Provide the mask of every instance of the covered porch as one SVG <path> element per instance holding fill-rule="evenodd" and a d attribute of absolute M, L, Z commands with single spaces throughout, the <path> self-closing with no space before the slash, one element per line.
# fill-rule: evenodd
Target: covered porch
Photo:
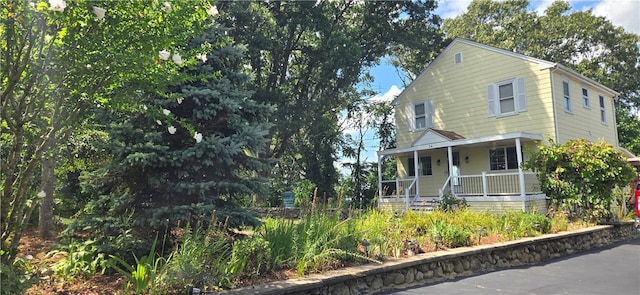
<path fill-rule="evenodd" d="M 537 144 L 543 139 L 541 135 L 522 132 L 504 134 L 467 139 L 451 131 L 429 129 L 413 143 L 411 147 L 384 150 L 378 152 L 379 207 L 397 210 L 423 210 L 428 211 L 434 209 L 435 202 L 446 195 L 465 199 L 471 210 L 500 212 L 511 210 L 546 212 L 546 196 L 541 192 L 539 183 L 534 173 L 523 171 L 521 165 L 525 160 L 525 156 L 536 148 Z M 395 179 L 383 179 L 382 163 L 385 157 L 397 158 L 397 174 Z"/>

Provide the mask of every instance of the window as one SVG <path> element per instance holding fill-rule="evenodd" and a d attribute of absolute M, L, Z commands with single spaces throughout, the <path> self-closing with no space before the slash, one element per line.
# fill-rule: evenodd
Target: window
<path fill-rule="evenodd" d="M 506 83 L 508 84 L 499 85 L 498 88 L 499 110 L 500 114 L 505 114 L 515 112 L 515 100 L 513 88 L 513 83 Z"/>
<path fill-rule="evenodd" d="M 410 114 L 408 121 L 408 127 L 410 131 L 424 129 L 433 127 L 433 103 L 430 99 L 426 101 L 422 101 L 407 105 L 411 108 L 406 111 Z"/>
<path fill-rule="evenodd" d="M 605 108 L 605 100 L 603 96 L 601 94 L 599 97 L 600 113 L 601 119 L 601 123 L 606 124 L 607 124 Z"/>
<path fill-rule="evenodd" d="M 425 105 L 424 103 L 414 104 L 415 124 L 415 128 L 418 129 L 422 129 L 426 127 L 426 112 Z"/>
<path fill-rule="evenodd" d="M 588 89 L 584 88 L 582 88 L 582 95 L 583 107 L 588 108 L 590 108 L 589 97 L 588 93 Z"/>
<path fill-rule="evenodd" d="M 511 147 L 505 147 L 490 149 L 490 170 L 494 171 L 499 170 L 518 169 L 517 155 L 515 146 Z"/>
<path fill-rule="evenodd" d="M 563 81 L 563 94 L 564 110 L 567 112 L 571 112 L 571 102 L 570 93 L 569 82 L 567 81 Z"/>
<path fill-rule="evenodd" d="M 419 157 L 419 175 L 423 176 L 432 175 L 433 171 L 432 172 L 432 167 L 431 156 L 422 156 L 424 157 Z M 415 176 L 415 165 L 414 158 L 412 157 L 408 159 L 408 175 L 411 176 Z"/>
<path fill-rule="evenodd" d="M 455 52 L 454 59 L 454 64 L 458 64 L 462 63 L 462 53 L 460 52 L 456 53 Z"/>
<path fill-rule="evenodd" d="M 498 117 L 518 114 L 519 112 L 523 112 L 527 110 L 526 102 L 526 98 L 524 78 L 517 78 L 488 85 L 488 97 L 489 117 L 493 116 Z"/>

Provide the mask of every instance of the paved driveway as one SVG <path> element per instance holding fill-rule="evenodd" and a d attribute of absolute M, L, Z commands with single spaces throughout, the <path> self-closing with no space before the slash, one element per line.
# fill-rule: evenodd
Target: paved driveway
<path fill-rule="evenodd" d="M 540 264 L 481 274 L 436 284 L 426 285 L 403 290 L 383 292 L 378 294 L 393 294 L 404 295 L 415 294 L 460 295 L 471 294 L 475 295 L 490 294 L 548 294 L 607 295 L 611 294 L 622 295 L 640 295 L 640 239 L 616 244 L 605 247 L 545 262 Z"/>

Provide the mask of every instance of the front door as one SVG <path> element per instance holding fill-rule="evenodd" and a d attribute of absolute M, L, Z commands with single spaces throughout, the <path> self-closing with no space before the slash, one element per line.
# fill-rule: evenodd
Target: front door
<path fill-rule="evenodd" d="M 462 193 L 463 191 L 463 183 L 462 178 L 458 177 L 461 176 L 460 157 L 459 152 L 452 152 L 453 159 L 452 163 L 453 165 L 450 176 L 452 177 L 451 182 L 453 186 L 453 193 L 455 194 Z"/>

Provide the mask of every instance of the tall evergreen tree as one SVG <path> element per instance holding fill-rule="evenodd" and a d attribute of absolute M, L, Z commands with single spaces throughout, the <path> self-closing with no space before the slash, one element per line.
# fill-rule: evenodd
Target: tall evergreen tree
<path fill-rule="evenodd" d="M 116 236 L 131 227 L 139 238 L 150 238 L 154 230 L 163 232 L 180 222 L 198 219 L 206 223 L 212 215 L 234 227 L 244 224 L 257 224 L 256 218 L 239 208 L 239 202 L 253 194 L 262 192 L 262 183 L 256 172 L 268 166 L 268 159 L 256 158 L 257 151 L 265 145 L 269 127 L 266 121 L 272 110 L 271 106 L 252 100 L 246 84 L 251 81 L 242 64 L 243 49 L 232 42 L 220 28 L 214 27 L 192 41 L 186 48 L 199 51 L 197 64 L 187 71 L 193 80 L 173 87 L 167 97 L 145 96 L 143 106 L 137 111 L 108 114 L 113 123 L 106 128 L 112 138 L 108 147 L 114 158 L 109 166 L 86 177 L 85 185 L 101 194 L 100 198 L 87 206 L 84 222 L 94 229 L 110 228 L 110 232 L 99 233 L 108 236 Z"/>

